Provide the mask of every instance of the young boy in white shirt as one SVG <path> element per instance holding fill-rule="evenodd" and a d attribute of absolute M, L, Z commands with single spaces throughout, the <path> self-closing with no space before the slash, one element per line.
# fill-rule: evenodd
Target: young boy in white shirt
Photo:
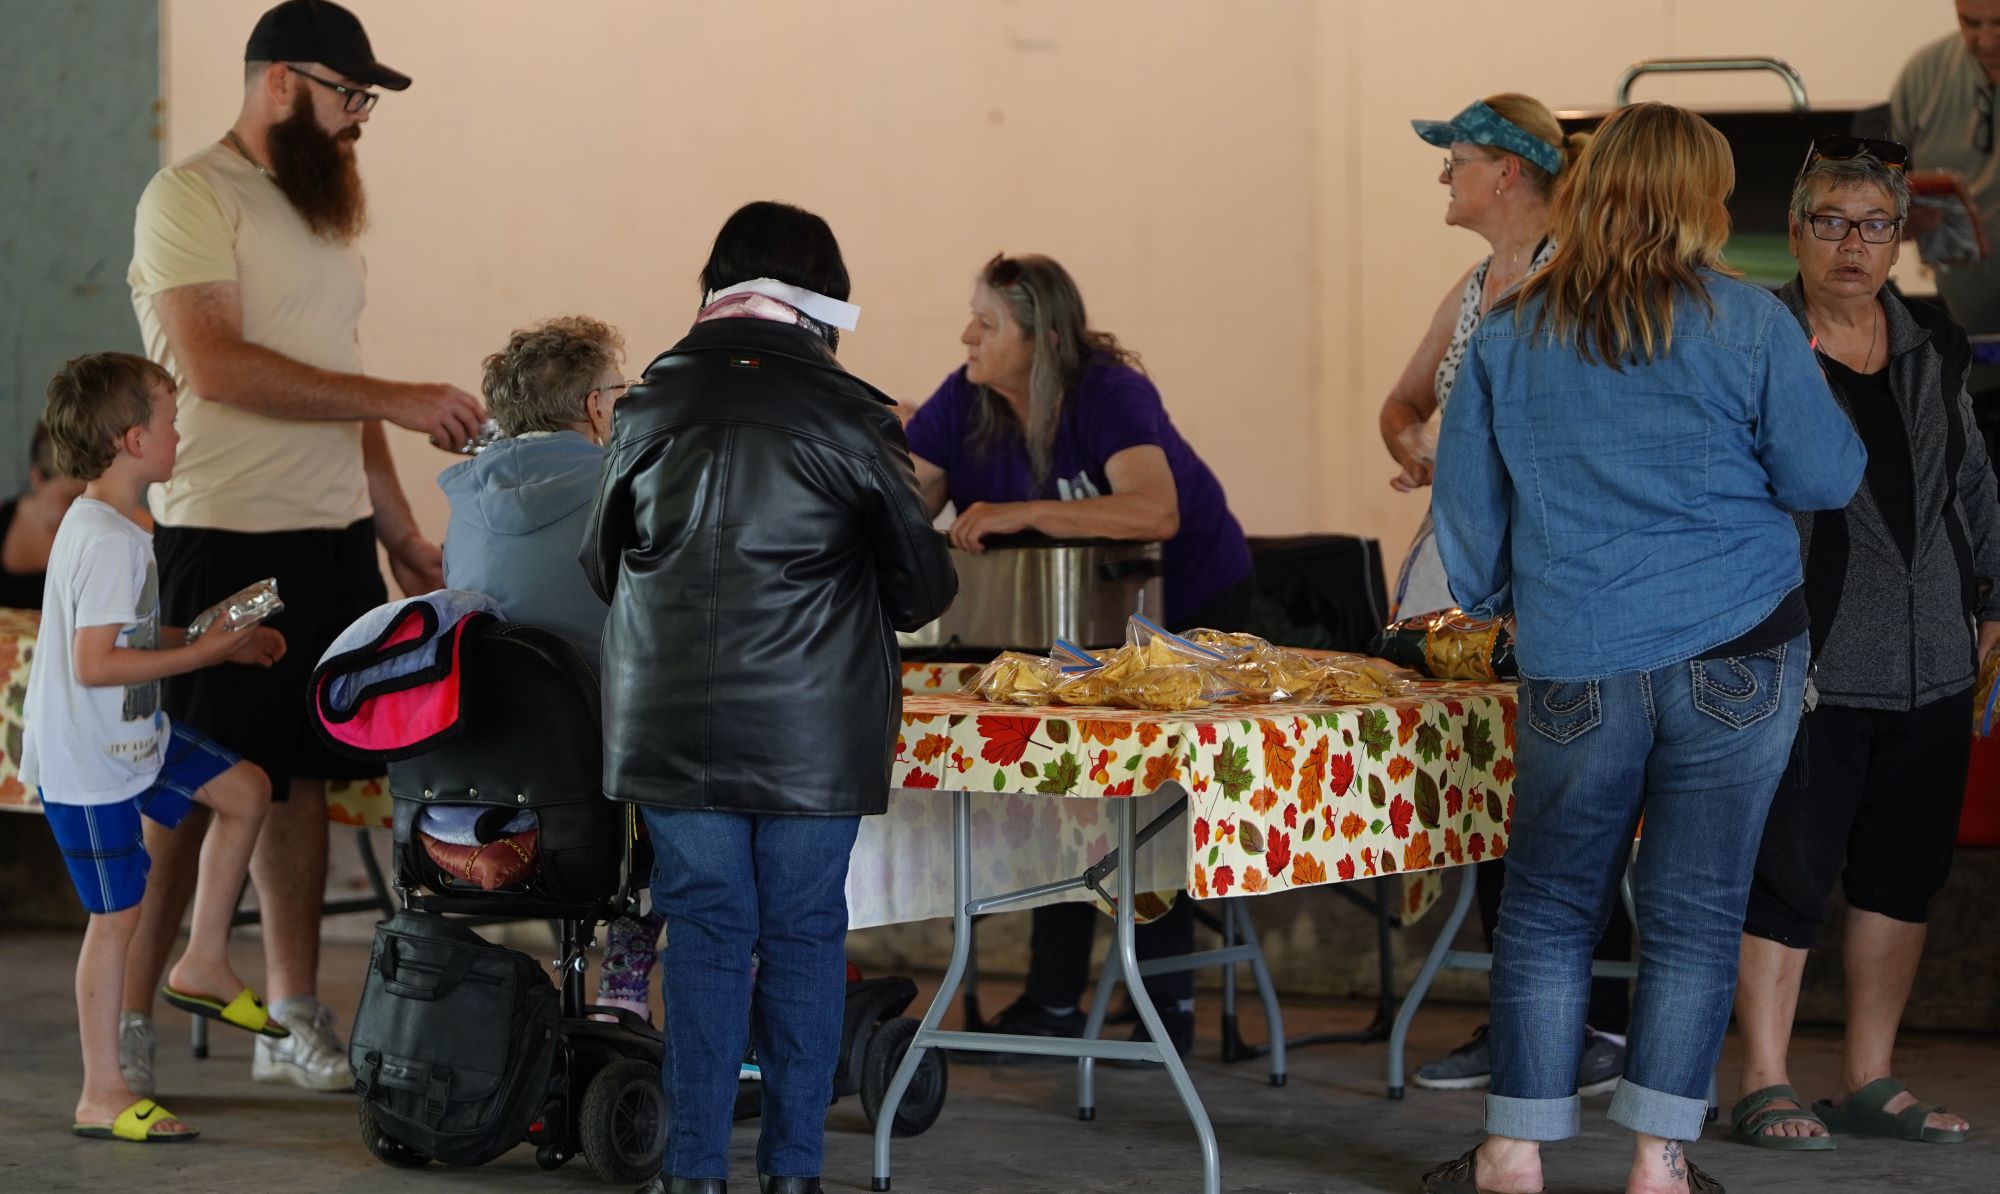
<path fill-rule="evenodd" d="M 87 484 L 58 527 L 48 567 L 42 621 L 24 709 L 22 782 L 37 790 L 89 920 L 75 975 L 85 1080 L 73 1120 L 76 1135 L 148 1143 L 192 1140 L 198 1133 L 149 1098 L 135 1098 L 118 1065 L 118 1027 L 127 948 L 138 922 L 150 861 L 142 843 L 141 816 L 174 828 L 197 801 L 215 813 L 202 850 L 188 948 L 168 976 L 166 997 L 178 1007 L 267 1035 L 288 1035 L 228 964 L 227 931 L 271 792 L 265 772 L 168 719 L 160 710 L 160 679 L 225 662 L 267 666 L 284 655 L 284 638 L 270 627 L 211 631 L 189 644 L 184 629 L 160 627 L 157 574 L 150 534 L 138 524 L 149 485 L 170 480 L 177 448 L 175 383 L 156 363 L 127 353 L 98 353 L 73 359 L 49 384 L 46 417 L 61 471 Z"/>

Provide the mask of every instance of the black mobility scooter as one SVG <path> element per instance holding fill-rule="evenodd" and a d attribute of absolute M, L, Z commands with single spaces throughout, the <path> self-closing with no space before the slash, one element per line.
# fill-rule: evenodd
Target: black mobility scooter
<path fill-rule="evenodd" d="M 632 910 L 652 863 L 631 809 L 602 795 L 599 682 L 580 652 L 552 632 L 475 612 L 443 627 L 433 605 L 409 601 L 367 645 L 323 662 L 313 680 L 321 732 L 342 749 L 386 759 L 394 813 L 394 871 L 402 911 L 379 925 L 350 1045 L 363 1142 L 377 1159 L 397 1167 L 482 1164 L 526 1141 L 545 1170 L 579 1155 L 606 1181 L 640 1182 L 659 1172 L 669 1115 L 660 1079 L 664 1044 L 660 1031 L 629 1012 L 588 1003 L 585 960 L 598 926 Z M 841 1065 L 830 1099 L 860 1092 L 871 1121 L 917 1025 L 901 1015 L 916 993 L 907 977 L 862 980 L 850 966 Z M 490 891 L 474 880 L 473 865 L 439 861 L 435 832 L 447 824 L 468 827 L 477 852 L 500 851 L 523 864 Z M 512 920 L 549 920 L 559 941 L 553 979 L 532 957 L 484 940 L 474 926 Z M 895 1117 L 898 1135 L 921 1133 L 936 1119 L 947 1087 L 943 1056 L 933 1051 Z M 759 1085 L 749 1076 L 739 1083 L 737 1118 L 759 1113 Z"/>

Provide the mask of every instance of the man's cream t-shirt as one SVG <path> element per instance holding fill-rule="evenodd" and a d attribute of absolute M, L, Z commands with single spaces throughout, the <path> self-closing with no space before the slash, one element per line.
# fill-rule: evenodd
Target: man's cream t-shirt
<path fill-rule="evenodd" d="M 365 300 L 365 265 L 357 247 L 317 237 L 270 178 L 228 146 L 218 143 L 156 174 L 137 205 L 135 249 L 128 277 L 147 352 L 179 380 L 179 448 L 172 480 L 152 490 L 153 513 L 161 525 L 257 532 L 343 527 L 372 514 L 362 456 L 360 421 L 298 421 L 272 418 L 203 398 L 189 387 L 154 309 L 154 295 L 177 287 L 233 280 L 240 288 L 244 339 L 308 365 L 344 373 L 361 371 L 356 331 Z"/>

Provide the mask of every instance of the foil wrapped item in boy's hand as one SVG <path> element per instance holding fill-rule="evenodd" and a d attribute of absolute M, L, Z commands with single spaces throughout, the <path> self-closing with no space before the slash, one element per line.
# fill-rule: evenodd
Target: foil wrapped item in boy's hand
<path fill-rule="evenodd" d="M 192 643 L 210 630 L 238 631 L 256 625 L 283 610 L 284 604 L 279 595 L 275 578 L 267 578 L 247 586 L 223 601 L 205 610 L 194 619 L 187 628 L 187 642 Z"/>

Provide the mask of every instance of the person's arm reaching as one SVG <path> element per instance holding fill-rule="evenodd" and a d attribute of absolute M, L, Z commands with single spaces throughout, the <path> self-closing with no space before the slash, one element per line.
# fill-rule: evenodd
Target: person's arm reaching
<path fill-rule="evenodd" d="M 1386 447 L 1402 471 L 1389 482 L 1395 490 L 1406 492 L 1432 483 L 1434 458 L 1426 452 L 1424 428 L 1436 411 L 1435 376 L 1449 348 L 1470 269 L 1445 296 L 1402 373 L 1385 400 L 1379 416 L 1379 426 Z"/>
<path fill-rule="evenodd" d="M 1103 538 L 1139 541 L 1166 541 L 1179 532 L 1179 511 L 1176 485 L 1165 452 L 1157 445 L 1145 444 L 1123 449 L 1106 460 L 1105 476 L 1113 491 L 1103 496 L 1066 501 L 1044 500 L 1004 503 L 975 503 L 960 513 L 949 530 L 951 543 L 963 550 L 981 552 L 984 537 L 1033 529 L 1056 538 Z"/>
<path fill-rule="evenodd" d="M 1750 412 L 1755 421 L 1753 448 L 1769 479 L 1773 498 L 1784 509 L 1795 512 L 1840 509 L 1848 504 L 1862 481 L 1867 454 L 1848 417 L 1835 400 L 1802 330 L 1789 312 L 1775 303 L 1760 362 L 1755 409 Z"/>
<path fill-rule="evenodd" d="M 899 631 L 913 631 L 929 623 L 947 609 L 957 594 L 958 578 L 943 536 L 934 531 L 901 426 L 890 418 L 881 426 L 876 455 L 871 467 L 872 487 L 882 507 L 870 516 L 878 591 L 891 624 Z"/>
<path fill-rule="evenodd" d="M 72 667 L 77 681 L 89 687 L 122 687 L 184 674 L 227 661 L 268 667 L 284 656 L 286 646 L 282 635 L 271 627 L 256 626 L 237 631 L 216 630 L 187 645 L 183 631 L 162 631 L 162 637 L 177 639 L 177 645 L 148 650 L 117 645 L 124 628 L 120 623 L 79 627 L 72 639 Z"/>
<path fill-rule="evenodd" d="M 381 422 L 369 419 L 362 426 L 363 455 L 376 536 L 386 552 L 396 584 L 405 597 L 431 592 L 444 586 L 442 551 L 420 533 L 399 480 Z"/>
<path fill-rule="evenodd" d="M 451 450 L 475 437 L 486 415 L 478 399 L 458 387 L 442 383 L 404 383 L 316 368 L 244 339 L 240 287 L 233 280 L 179 286 L 156 293 L 151 299 L 172 353 L 189 387 L 203 398 L 274 418 L 301 420 L 382 419 L 427 435 L 434 446 Z"/>
<path fill-rule="evenodd" d="M 1475 336 L 1462 363 L 1441 426 L 1432 508 L 1440 555 L 1453 594 L 1463 610 L 1474 617 L 1489 618 L 1506 612 L 1511 603 L 1511 480 L 1494 432 L 1491 390 Z"/>

